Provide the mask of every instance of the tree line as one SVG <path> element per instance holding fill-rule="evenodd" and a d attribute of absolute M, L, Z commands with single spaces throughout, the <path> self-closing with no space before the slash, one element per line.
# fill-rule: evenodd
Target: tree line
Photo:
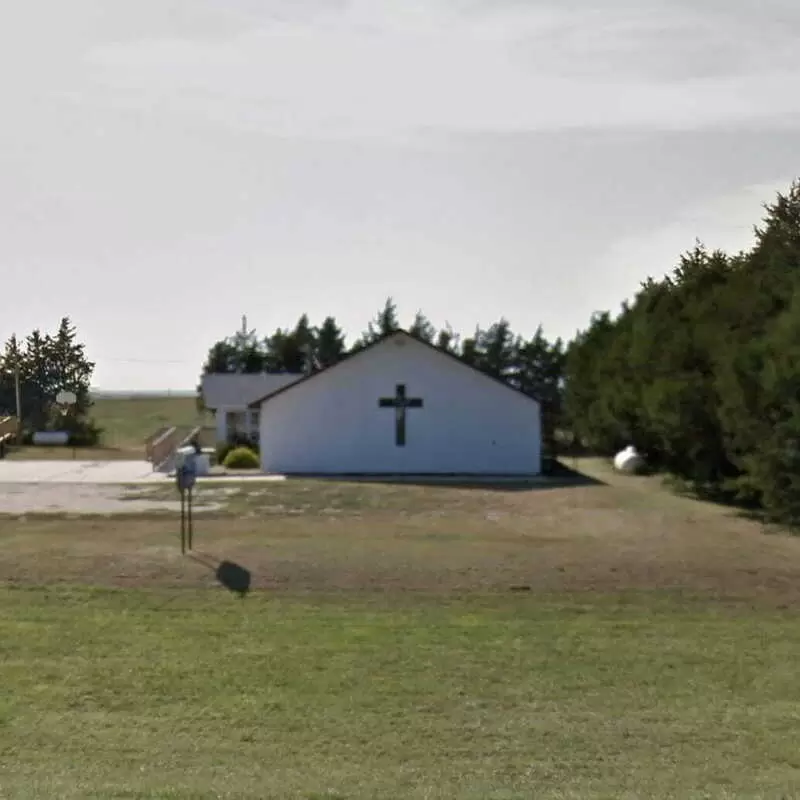
<path fill-rule="evenodd" d="M 700 243 L 681 257 L 676 269 L 661 280 L 646 280 L 632 301 L 624 303 L 618 316 L 596 313 L 587 329 L 570 344 L 565 362 L 564 424 L 581 444 L 607 455 L 630 443 L 642 451 L 653 466 L 677 476 L 696 491 L 720 500 L 761 506 L 775 521 L 800 523 L 800 184 L 798 180 L 772 203 L 764 205 L 765 216 L 756 230 L 752 249 L 734 254 L 707 249 Z"/>
<path fill-rule="evenodd" d="M 471 336 L 463 337 L 448 324 L 439 329 L 419 310 L 405 330 L 413 336 L 540 400 L 543 412 L 543 439 L 546 451 L 552 452 L 558 417 L 561 413 L 562 377 L 566 348 L 561 339 L 547 340 L 540 326 L 529 340 L 514 333 L 509 322 L 503 318 L 486 328 L 477 327 Z M 243 329 L 212 345 L 201 373 L 312 372 L 332 366 L 401 327 L 396 304 L 390 296 L 369 322 L 361 335 L 348 348 L 344 333 L 333 316 L 327 316 L 318 327 L 311 324 L 307 315 L 303 314 L 293 328 L 276 330 L 262 339 L 254 330 Z"/>
<path fill-rule="evenodd" d="M 70 432 L 71 442 L 77 445 L 92 445 L 97 443 L 100 432 L 88 417 L 91 406 L 90 387 L 95 364 L 87 358 L 84 344 L 78 341 L 76 329 L 69 318 L 64 317 L 53 334 L 36 329 L 23 338 L 13 336 L 6 342 L 0 357 L 0 416 L 17 415 L 16 394 L 16 375 L 19 375 L 21 414 L 25 430 L 29 436 L 32 431 L 57 430 Z M 72 392 L 76 398 L 75 404 L 67 409 L 60 409 L 55 400 L 61 390 Z"/>

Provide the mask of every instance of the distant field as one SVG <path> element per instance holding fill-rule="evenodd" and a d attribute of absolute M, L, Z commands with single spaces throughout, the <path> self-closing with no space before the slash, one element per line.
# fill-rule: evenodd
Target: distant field
<path fill-rule="evenodd" d="M 95 400 L 92 410 L 92 415 L 100 427 L 104 429 L 103 444 L 107 448 L 124 451 L 134 451 L 141 454 L 144 440 L 160 427 L 168 425 L 186 426 L 212 424 L 213 419 L 210 414 L 200 414 L 197 409 L 195 397 L 181 396 L 161 396 L 163 397 L 101 398 Z"/>
<path fill-rule="evenodd" d="M 163 397 L 101 398 L 95 400 L 92 410 L 92 416 L 105 431 L 104 440 L 105 446 L 120 449 L 141 448 L 145 439 L 162 425 L 186 425 L 211 424 L 212 419 L 211 415 L 198 412 L 195 397 L 175 396 L 161 396 Z"/>

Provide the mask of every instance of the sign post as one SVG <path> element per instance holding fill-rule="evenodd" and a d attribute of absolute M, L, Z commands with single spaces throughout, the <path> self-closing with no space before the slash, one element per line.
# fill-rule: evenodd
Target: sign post
<path fill-rule="evenodd" d="M 176 483 L 181 497 L 181 525 L 180 529 L 181 553 L 185 554 L 187 550 L 192 550 L 193 540 L 192 494 L 196 479 L 196 467 L 193 456 L 187 455 L 176 465 Z"/>

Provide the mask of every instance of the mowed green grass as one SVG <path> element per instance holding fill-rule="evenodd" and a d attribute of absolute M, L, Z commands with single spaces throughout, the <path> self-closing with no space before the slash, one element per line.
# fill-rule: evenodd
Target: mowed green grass
<path fill-rule="evenodd" d="M 0 594 L 3 694 L 0 706 L 0 764 L 3 798 L 491 798 L 794 797 L 800 788 L 800 751 L 797 746 L 800 642 L 797 613 L 714 603 L 664 594 L 521 596 L 250 596 L 243 600 L 221 591 L 179 593 L 54 588 L 3 590 Z"/>
<path fill-rule="evenodd" d="M 800 680 L 800 541 L 719 508 L 668 494 L 653 479 L 626 478 L 586 463 L 598 483 L 509 490 L 303 481 L 231 487 L 221 509 L 197 518 L 196 557 L 179 555 L 176 517 L 0 518 L 0 798 L 491 798 L 786 798 L 800 796 Z M 243 599 L 217 584 L 213 571 L 224 559 L 243 565 L 252 575 L 251 592 Z M 221 490 L 207 486 L 200 497 L 221 500 Z"/>

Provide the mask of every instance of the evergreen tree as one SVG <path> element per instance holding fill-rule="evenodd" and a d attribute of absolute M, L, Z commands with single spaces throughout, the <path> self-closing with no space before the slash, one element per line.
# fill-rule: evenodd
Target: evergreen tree
<path fill-rule="evenodd" d="M 343 333 L 332 316 L 327 316 L 317 331 L 317 360 L 320 367 L 324 368 L 332 366 L 342 360 L 345 355 L 345 341 Z"/>
<path fill-rule="evenodd" d="M 19 366 L 22 422 L 25 431 L 65 430 L 70 433 L 72 442 L 77 445 L 92 445 L 97 443 L 100 432 L 87 416 L 91 406 L 90 387 L 95 365 L 87 359 L 84 345 L 77 340 L 77 332 L 68 317 L 61 320 L 55 337 L 36 329 L 21 342 L 13 336 L 6 344 L 0 363 L 0 409 L 6 413 L 16 413 L 14 372 Z M 77 401 L 66 413 L 56 405 L 57 396 L 61 390 L 73 392 Z"/>
<path fill-rule="evenodd" d="M 234 344 L 229 340 L 222 340 L 214 344 L 210 349 L 206 360 L 202 369 L 202 374 L 236 373 L 240 360 Z"/>
<path fill-rule="evenodd" d="M 25 421 L 34 430 L 46 430 L 54 410 L 56 393 L 59 391 L 54 370 L 48 359 L 51 349 L 49 336 L 43 335 L 39 329 L 36 329 L 26 337 L 21 373 L 21 392 Z"/>
<path fill-rule="evenodd" d="M 482 354 L 480 349 L 480 345 L 485 334 L 480 328 L 476 326 L 475 333 L 470 337 L 463 339 L 460 350 L 458 354 L 462 361 L 467 364 L 476 368 L 480 368 L 482 361 Z"/>
<path fill-rule="evenodd" d="M 95 364 L 87 359 L 84 344 L 78 341 L 76 329 L 66 317 L 61 320 L 55 337 L 50 340 L 51 352 L 49 358 L 52 365 L 55 380 L 61 389 L 72 392 L 77 399 L 70 411 L 71 415 L 78 418 L 88 413 L 91 406 L 90 389 L 91 378 L 94 372 Z"/>
<path fill-rule="evenodd" d="M 742 472 L 735 483 L 739 495 L 745 499 L 762 503 L 771 517 L 787 522 L 800 523 L 791 500 L 792 488 L 787 470 L 796 468 L 785 457 L 792 450 L 794 407 L 797 396 L 792 394 L 800 367 L 793 359 L 796 354 L 794 318 L 799 308 L 797 296 L 800 285 L 800 182 L 796 182 L 786 195 L 778 195 L 777 202 L 765 206 L 766 214 L 753 249 L 735 259 L 726 291 L 718 302 L 726 317 L 725 346 L 718 370 L 717 384 L 720 401 L 719 413 L 731 459 Z"/>
<path fill-rule="evenodd" d="M 251 374 L 264 372 L 265 367 L 265 354 L 264 349 L 257 336 L 255 329 L 246 329 L 246 319 L 242 319 L 242 328 L 233 335 L 229 341 L 235 354 L 234 358 L 235 372 Z"/>
<path fill-rule="evenodd" d="M 387 336 L 400 328 L 397 313 L 396 305 L 391 297 L 388 297 L 383 307 L 376 317 L 376 323 L 377 333 L 379 337 Z"/>
<path fill-rule="evenodd" d="M 800 523 L 800 482 L 798 467 L 800 367 L 800 181 L 767 207 L 752 250 L 730 256 L 718 251 L 709 252 L 699 243 L 681 258 L 676 270 L 659 281 L 649 280 L 615 320 L 599 314 L 569 347 L 565 371 L 565 404 L 570 428 L 601 452 L 609 453 L 629 442 L 644 450 L 651 463 L 679 476 L 703 493 L 761 503 L 771 518 Z"/>
<path fill-rule="evenodd" d="M 317 332 L 311 328 L 307 314 L 302 314 L 294 329 L 289 336 L 290 340 L 296 348 L 300 355 L 300 371 L 305 371 L 310 374 L 311 372 L 315 371 L 317 362 Z"/>
<path fill-rule="evenodd" d="M 306 360 L 305 355 L 301 347 L 288 330 L 276 329 L 274 333 L 265 340 L 266 359 L 269 372 L 276 372 L 302 373 Z"/>
<path fill-rule="evenodd" d="M 476 333 L 477 366 L 487 374 L 497 378 L 508 378 L 513 374 L 515 355 L 515 340 L 508 321 L 504 318 L 490 326 L 488 330 Z"/>
<path fill-rule="evenodd" d="M 213 344 L 209 351 L 202 369 L 202 374 L 233 373 L 259 373 L 265 371 L 267 364 L 267 360 L 264 346 L 259 340 L 255 330 L 246 328 L 246 321 L 243 317 L 242 327 L 232 335 Z"/>
<path fill-rule="evenodd" d="M 241 373 L 254 374 L 269 371 L 269 359 L 264 344 L 260 342 L 254 329 L 247 329 L 246 320 L 243 316 L 242 327 L 232 335 L 213 344 L 210 349 L 201 370 L 201 376 L 212 374 Z M 201 386 L 198 382 L 196 401 L 198 409 L 204 410 Z"/>
<path fill-rule="evenodd" d="M 612 360 L 610 348 L 618 337 L 619 332 L 609 313 L 604 311 L 593 316 L 588 328 L 577 336 L 567 349 L 564 379 L 564 405 L 567 422 L 571 431 L 584 446 L 601 453 L 610 453 L 629 442 L 622 420 L 617 417 L 614 393 L 629 391 L 629 387 L 620 383 L 620 366 Z"/>
<path fill-rule="evenodd" d="M 448 322 L 445 327 L 440 330 L 436 338 L 436 346 L 441 350 L 453 354 L 458 354 L 460 347 L 460 339 Z"/>
<path fill-rule="evenodd" d="M 432 344 L 436 336 L 436 329 L 420 309 L 418 310 L 411 325 L 408 330 L 409 333 L 422 341 Z"/>
<path fill-rule="evenodd" d="M 16 414 L 16 391 L 14 375 L 18 365 L 21 369 L 22 355 L 22 347 L 16 336 L 12 336 L 5 344 L 4 351 L 0 359 L 0 417 Z"/>
<path fill-rule="evenodd" d="M 774 520 L 800 525 L 800 281 L 798 281 L 792 297 L 783 313 L 777 318 L 763 341 L 754 346 L 758 353 L 760 363 L 758 413 L 753 422 L 752 432 L 758 435 L 758 446 L 742 454 L 741 461 L 746 471 L 746 481 Z"/>
<path fill-rule="evenodd" d="M 353 345 L 351 352 L 355 352 L 375 342 L 397 330 L 400 328 L 396 305 L 391 297 L 389 297 L 382 308 L 368 324 L 367 330 L 363 332 L 361 336 Z"/>
<path fill-rule="evenodd" d="M 524 392 L 540 401 L 542 414 L 542 438 L 544 451 L 554 456 L 557 454 L 556 435 L 562 412 L 562 399 L 563 391 L 562 380 L 565 358 L 564 346 L 560 339 L 551 344 L 545 337 L 541 325 L 529 341 L 516 340 L 514 360 L 516 367 L 511 383 Z"/>

